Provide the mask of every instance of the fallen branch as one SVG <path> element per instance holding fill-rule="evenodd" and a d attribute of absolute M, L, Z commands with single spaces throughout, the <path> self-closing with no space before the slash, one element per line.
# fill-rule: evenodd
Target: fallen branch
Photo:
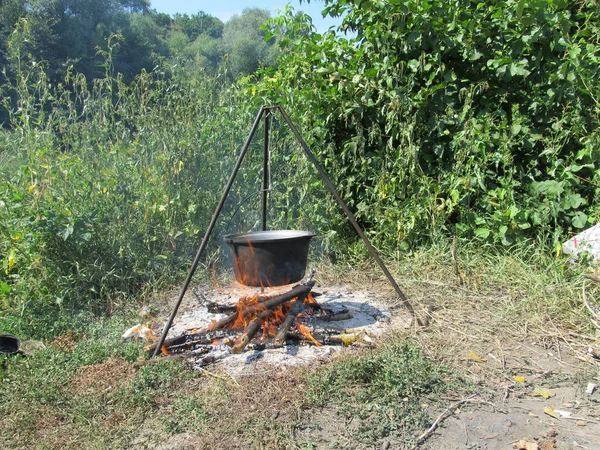
<path fill-rule="evenodd" d="M 327 322 L 329 322 L 340 321 L 352 319 L 354 317 L 348 312 L 339 312 L 341 313 L 327 314 L 319 314 L 311 317 L 316 321 Z"/>
<path fill-rule="evenodd" d="M 246 347 L 256 334 L 260 328 L 262 323 L 272 318 L 274 311 L 269 309 L 258 314 L 256 318 L 251 321 L 246 328 L 244 332 L 236 342 L 232 348 L 232 353 L 237 354 L 241 353 Z"/>
<path fill-rule="evenodd" d="M 470 399 L 476 396 L 478 394 L 472 394 L 472 395 L 457 402 L 452 405 L 442 412 L 430 427 L 430 428 L 417 438 L 417 440 L 414 447 L 413 445 L 413 450 L 417 449 L 419 445 L 431 435 L 435 430 L 440 423 L 447 417 L 448 413 L 464 403 L 468 403 Z"/>
<path fill-rule="evenodd" d="M 205 331 L 201 333 L 189 334 L 184 334 L 164 341 L 163 348 L 169 351 L 170 349 L 185 346 L 191 346 L 195 344 L 211 344 L 214 340 L 234 336 L 241 330 L 239 329 L 222 329 L 216 330 Z M 148 349 L 148 354 L 151 358 L 155 350 L 156 344 Z"/>
<path fill-rule="evenodd" d="M 183 360 L 207 354 L 210 351 L 206 349 L 201 349 L 197 351 L 193 351 L 186 353 L 182 353 L 164 356 L 160 358 L 155 358 L 139 361 L 134 363 L 133 366 L 136 369 L 146 365 L 150 365 L 155 364 L 162 362 L 166 360 Z"/>

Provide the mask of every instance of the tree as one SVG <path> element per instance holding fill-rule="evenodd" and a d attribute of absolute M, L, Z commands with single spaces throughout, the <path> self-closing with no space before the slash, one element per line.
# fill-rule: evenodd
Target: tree
<path fill-rule="evenodd" d="M 214 38 L 221 38 L 224 26 L 222 21 L 215 17 L 201 11 L 193 15 L 181 14 L 175 14 L 173 21 L 173 27 L 175 31 L 180 31 L 187 35 L 190 41 L 194 41 L 199 36 L 204 34 Z"/>
<path fill-rule="evenodd" d="M 265 42 L 265 31 L 261 28 L 270 17 L 270 13 L 266 10 L 255 8 L 247 8 L 239 15 L 232 16 L 223 29 L 223 44 L 225 52 L 229 55 L 230 66 L 234 76 L 245 75 L 253 73 L 260 67 L 273 66 L 276 61 L 279 52 L 273 41 Z"/>
<path fill-rule="evenodd" d="M 97 48 L 104 48 L 110 34 L 122 34 L 127 41 L 121 48 L 121 57 L 116 57 L 117 70 L 132 76 L 143 67 L 150 67 L 150 52 L 165 49 L 156 38 L 150 36 L 150 24 L 143 25 L 138 15 L 148 14 L 148 2 L 144 0 L 42 0 L 18 1 L 12 0 L 2 6 L 1 33 L 6 36 L 8 27 L 14 27 L 15 16 L 23 18 L 29 23 L 26 28 L 28 35 L 20 47 L 21 56 L 29 58 L 34 62 L 46 61 L 51 80 L 59 80 L 67 67 L 72 65 L 89 79 L 102 75 L 101 61 L 97 54 Z M 132 29 L 131 17 L 135 23 Z M 145 33 L 143 36 L 136 33 Z"/>

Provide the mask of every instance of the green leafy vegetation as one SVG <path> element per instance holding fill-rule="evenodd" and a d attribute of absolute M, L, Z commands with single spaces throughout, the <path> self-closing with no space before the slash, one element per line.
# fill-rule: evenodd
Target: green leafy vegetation
<path fill-rule="evenodd" d="M 11 124 L 19 124 L 3 134 L 0 218 L 2 264 L 0 297 L 4 309 L 26 316 L 30 334 L 40 337 L 49 328 L 40 326 L 36 321 L 57 320 L 39 312 L 45 308 L 73 313 L 82 309 L 98 313 L 111 313 L 122 299 L 173 280 L 187 264 L 221 189 L 222 177 L 235 157 L 237 141 L 244 131 L 246 114 L 232 103 L 235 92 L 216 78 L 207 76 L 196 80 L 182 79 L 166 63 L 150 73 L 142 72 L 133 83 L 126 84 L 121 77 L 111 78 L 112 54 L 119 42 L 115 37 L 105 53 L 107 74 L 89 87 L 84 75 L 69 71 L 60 85 L 50 85 L 43 67 L 33 66 L 16 72 L 16 83 L 4 85 L 4 91 L 15 94 L 16 108 L 11 108 L 9 96 L 4 97 Z M 11 43 L 21 39 L 17 31 Z"/>
<path fill-rule="evenodd" d="M 349 420 L 358 419 L 356 440 L 366 444 L 371 444 L 398 431 L 404 436 L 406 443 L 415 438 L 414 432 L 425 427 L 429 419 L 419 403 L 425 396 L 442 392 L 449 388 L 449 384 L 445 382 L 443 370 L 425 358 L 420 350 L 410 343 L 392 343 L 383 346 L 376 352 L 337 361 L 323 370 L 311 375 L 307 380 L 309 401 L 317 405 L 335 404 Z"/>
<path fill-rule="evenodd" d="M 556 244 L 569 230 L 576 231 L 598 221 L 599 90 L 597 73 L 600 51 L 598 40 L 599 9 L 597 1 L 509 1 L 505 2 L 435 1 L 349 1 L 326 1 L 328 14 L 346 13 L 341 29 L 354 33 L 345 38 L 330 31 L 320 35 L 311 32 L 308 18 L 291 14 L 271 20 L 272 29 L 286 32 L 281 41 L 287 48 L 276 70 L 265 70 L 256 90 L 267 102 L 279 102 L 290 106 L 310 142 L 322 143 L 316 148 L 352 208 L 376 241 L 386 248 L 406 248 L 435 239 L 441 234 L 452 234 L 505 245 L 541 236 L 547 244 Z"/>

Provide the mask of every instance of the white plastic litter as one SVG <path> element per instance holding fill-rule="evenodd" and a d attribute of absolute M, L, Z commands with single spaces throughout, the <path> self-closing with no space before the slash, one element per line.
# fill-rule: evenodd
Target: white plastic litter
<path fill-rule="evenodd" d="M 150 328 L 144 325 L 138 324 L 129 329 L 125 331 L 125 333 L 121 336 L 124 338 L 129 338 L 135 336 L 137 336 L 143 339 L 147 342 L 157 339 Z"/>
<path fill-rule="evenodd" d="M 581 252 L 587 252 L 596 260 L 600 259 L 600 224 L 598 224 L 584 231 L 565 242 L 562 247 L 562 252 L 565 254 L 571 255 L 576 259 Z"/>

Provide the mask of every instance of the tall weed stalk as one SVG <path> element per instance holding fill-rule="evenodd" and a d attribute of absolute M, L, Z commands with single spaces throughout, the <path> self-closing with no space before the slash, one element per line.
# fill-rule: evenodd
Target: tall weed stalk
<path fill-rule="evenodd" d="M 19 53 L 18 41 L 28 32 L 24 25 L 13 36 L 11 57 L 18 62 L 15 82 L 2 86 L 4 106 L 9 112 L 10 125 L 2 134 L 0 192 L 0 297 L 5 323 L 2 327 L 6 333 L 15 327 L 24 327 L 22 332 L 29 335 L 43 334 L 39 321 L 53 323 L 58 315 L 77 312 L 110 313 L 127 299 L 173 281 L 188 267 L 190 257 L 204 231 L 222 188 L 223 176 L 234 162 L 240 137 L 244 135 L 249 119 L 240 96 L 222 75 L 189 77 L 160 59 L 152 72 L 142 72 L 128 85 L 119 74 L 112 74 L 112 50 L 121 43 L 117 37 L 109 38 L 107 50 L 102 50 L 106 72 L 102 79 L 89 80 L 69 68 L 61 84 L 49 85 L 43 64 Z"/>

